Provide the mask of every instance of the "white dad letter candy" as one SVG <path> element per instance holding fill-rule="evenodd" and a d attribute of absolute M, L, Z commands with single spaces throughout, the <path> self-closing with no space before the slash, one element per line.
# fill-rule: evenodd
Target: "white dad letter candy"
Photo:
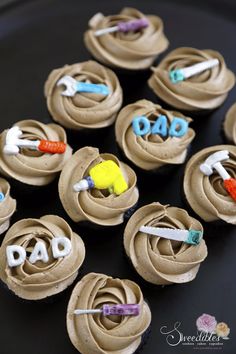
<path fill-rule="evenodd" d="M 55 237 L 52 241 L 52 249 L 53 257 L 56 258 L 64 257 L 68 255 L 71 251 L 72 246 L 71 245 L 71 241 L 66 237 Z M 63 247 L 63 249 L 61 249 L 60 250 L 59 245 Z"/>
<path fill-rule="evenodd" d="M 49 259 L 47 250 L 44 242 L 40 241 L 38 241 L 34 247 L 33 251 L 32 252 L 29 259 L 30 263 L 34 264 L 35 263 L 38 261 L 42 261 L 45 263 L 47 263 Z"/>
<path fill-rule="evenodd" d="M 25 262 L 26 257 L 26 253 L 25 249 L 21 246 L 17 245 L 6 246 L 6 253 L 8 265 L 11 267 L 15 267 L 20 265 Z M 16 256 L 17 253 L 17 258 Z"/>

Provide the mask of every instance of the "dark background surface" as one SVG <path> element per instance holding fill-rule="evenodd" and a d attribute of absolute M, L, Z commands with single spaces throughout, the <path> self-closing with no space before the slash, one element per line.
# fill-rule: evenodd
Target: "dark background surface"
<path fill-rule="evenodd" d="M 91 59 L 83 44 L 83 33 L 87 28 L 87 22 L 98 10 L 108 15 L 118 13 L 123 6 L 133 6 L 146 13 L 159 14 L 164 21 L 166 35 L 171 42 L 167 52 L 179 46 L 191 46 L 202 49 L 210 48 L 220 51 L 225 58 L 227 65 L 236 73 L 236 54 L 235 43 L 236 21 L 236 3 L 232 1 L 207 0 L 203 1 L 158 1 L 154 0 L 136 1 L 87 0 L 83 1 L 44 0 L 40 1 L 13 2 L 12 6 L 2 7 L 0 14 L 0 130 L 8 128 L 18 120 L 33 118 L 46 123 L 51 121 L 47 110 L 43 92 L 44 83 L 50 70 L 64 65 Z M 234 227 L 223 230 L 213 230 L 205 225 L 205 238 L 208 246 L 209 256 L 201 266 L 196 279 L 191 283 L 163 287 L 146 284 L 138 276 L 129 265 L 123 254 L 122 242 L 124 225 L 97 231 L 93 231 L 74 224 L 67 216 L 60 203 L 57 190 L 57 180 L 48 187 L 43 187 L 33 195 L 29 191 L 18 188 L 12 188 L 12 195 L 17 198 L 18 205 L 17 210 L 12 219 L 12 223 L 24 217 L 39 217 L 46 214 L 54 213 L 65 218 L 76 232 L 81 235 L 85 243 L 87 253 L 82 272 L 80 276 L 92 271 L 99 272 L 122 278 L 129 278 L 139 283 L 150 305 L 153 317 L 151 334 L 142 354 L 167 354 L 171 353 L 191 354 L 195 350 L 183 346 L 169 347 L 159 328 L 165 325 L 171 329 L 176 321 L 180 321 L 184 335 L 196 335 L 195 320 L 204 312 L 215 316 L 217 320 L 226 322 L 231 329 L 230 340 L 224 342 L 221 353 L 232 354 L 236 352 L 236 338 L 235 297 L 236 293 L 235 272 L 235 259 L 236 236 Z M 0 287 L 0 354 L 73 354 L 77 352 L 70 342 L 66 330 L 65 320 L 67 304 L 71 293 L 70 288 L 53 304 L 34 304 L 23 303 Z M 138 183 L 140 191 L 139 206 L 154 201 L 184 207 L 180 193 L 184 168 L 183 166 L 176 169 L 172 175 L 166 178 L 138 174 Z M 222 143 L 221 127 L 226 111 L 235 101 L 235 87 L 223 106 L 209 116 L 196 119 L 193 126 L 198 134 L 192 145 L 191 154 L 206 146 Z M 89 136 L 80 132 L 68 132 L 69 142 L 75 151 L 82 146 L 91 145 L 99 147 L 101 151 L 118 154 L 117 148 L 114 142 L 114 127 L 99 131 Z M 124 90 L 124 105 L 141 98 L 158 101 L 146 84 L 149 72 L 145 75 L 133 76 L 119 76 Z"/>

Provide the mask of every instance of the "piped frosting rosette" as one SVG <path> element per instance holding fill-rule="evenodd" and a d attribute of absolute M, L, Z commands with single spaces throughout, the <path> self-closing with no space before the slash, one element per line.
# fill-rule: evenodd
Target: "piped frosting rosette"
<path fill-rule="evenodd" d="M 89 22 L 90 29 L 85 32 L 84 41 L 87 48 L 96 59 L 109 66 L 135 70 L 146 69 L 150 67 L 157 56 L 167 48 L 169 43 L 163 32 L 163 22 L 158 16 L 150 15 L 145 15 L 139 11 L 133 8 L 124 8 L 118 15 L 104 16 L 100 13 L 95 15 Z M 116 26 L 118 22 L 125 22 L 143 18 L 145 17 L 149 23 L 147 27 L 137 31 L 121 32 L 115 32 L 98 36 L 94 35 L 96 31 L 105 28 Z"/>
<path fill-rule="evenodd" d="M 0 177 L 0 191 L 1 195 L 0 206 L 0 234 L 4 233 L 9 227 L 10 223 L 10 219 L 16 209 L 16 200 L 11 197 L 10 194 L 10 186 L 8 182 L 4 179 Z"/>
<path fill-rule="evenodd" d="M 139 195 L 136 185 L 137 180 L 135 172 L 127 165 L 119 161 L 114 155 L 106 153 L 100 154 L 98 148 L 88 147 L 84 147 L 76 152 L 66 164 L 62 171 L 59 181 L 59 195 L 64 208 L 72 220 L 76 222 L 85 221 L 89 221 L 96 224 L 107 226 L 117 225 L 123 222 L 125 212 L 135 205 L 137 202 Z M 107 160 L 111 160 L 115 162 L 121 170 L 124 178 L 128 185 L 128 189 L 120 195 L 111 194 L 106 190 L 102 190 L 95 188 L 79 192 L 75 192 L 73 188 L 74 184 L 81 180 L 88 175 L 90 169 L 100 163 Z"/>
<path fill-rule="evenodd" d="M 200 151 L 191 157 L 186 166 L 183 185 L 185 197 L 188 203 L 193 210 L 197 214 L 206 222 L 212 222 L 217 220 L 221 220 L 231 224 L 236 224 L 236 202 L 229 194 L 225 188 L 223 180 L 213 167 L 213 174 L 208 176 L 201 172 L 200 167 L 210 155 L 218 151 L 225 150 L 229 151 L 229 159 L 225 161 L 221 161 L 221 163 L 231 177 L 236 179 L 236 146 L 228 145 L 219 145 L 206 148 Z"/>
<path fill-rule="evenodd" d="M 83 277 L 73 290 L 68 306 L 67 313 L 67 330 L 72 343 L 81 354 L 90 354 L 95 353 L 108 354 L 133 354 L 142 342 L 142 336 L 149 327 L 151 320 L 151 312 L 146 302 L 144 301 L 142 293 L 138 285 L 130 280 L 123 280 L 107 276 L 102 274 L 91 273 Z M 137 316 L 104 316 L 101 314 L 77 315 L 73 314 L 76 309 L 93 309 L 100 308 L 105 304 L 109 304 L 113 305 L 120 304 L 140 304 L 140 314 Z"/>
<path fill-rule="evenodd" d="M 224 129 L 225 135 L 227 139 L 230 143 L 234 143 L 236 146 L 236 103 L 231 106 L 226 115 L 224 123 Z"/>
<path fill-rule="evenodd" d="M 0 278 L 8 287 L 12 291 L 19 297 L 30 300 L 39 300 L 58 293 L 62 291 L 70 285 L 78 275 L 78 271 L 84 260 L 85 256 L 85 249 L 83 241 L 77 234 L 73 232 L 68 224 L 60 217 L 53 215 L 49 215 L 36 219 L 23 219 L 15 223 L 8 231 L 3 241 L 0 251 Z M 6 256 L 6 247 L 13 245 L 22 246 L 26 251 L 27 257 L 24 263 L 16 267 L 9 267 Z M 52 252 L 52 240 L 56 237 L 63 237 L 68 238 L 71 242 L 71 251 L 66 257 L 54 258 Z M 39 261 L 33 264 L 30 262 L 28 257 L 32 251 L 35 245 L 39 241 L 44 243 L 48 253 L 49 259 L 46 263 Z"/>
<path fill-rule="evenodd" d="M 191 245 L 181 241 L 172 240 L 150 235 L 144 232 L 139 231 L 141 226 L 148 226 L 160 228 L 180 229 L 187 230 L 193 229 L 203 232 L 203 228 L 200 222 L 188 215 L 185 210 L 175 207 L 166 206 L 159 203 L 151 203 L 140 208 L 134 213 L 127 224 L 124 234 L 124 245 L 126 253 L 139 275 L 147 281 L 154 284 L 161 285 L 175 283 L 183 283 L 191 281 L 195 278 L 201 264 L 207 256 L 207 248 L 203 238 L 198 245 Z"/>
<path fill-rule="evenodd" d="M 58 174 L 62 169 L 66 161 L 72 156 L 72 148 L 67 144 L 66 150 L 63 154 L 54 153 L 56 154 L 44 153 L 39 151 L 22 148 L 18 154 L 14 155 L 6 155 L 3 150 L 6 142 L 6 135 L 9 130 L 4 130 L 0 136 L 0 171 L 4 176 L 9 177 L 26 184 L 38 186 L 48 185 Z M 67 139 L 65 131 L 62 127 L 56 124 L 44 124 L 35 120 L 23 120 L 14 124 L 18 126 L 23 133 L 20 139 L 41 140 L 59 141 L 67 143 Z"/>
<path fill-rule="evenodd" d="M 188 111 L 209 110 L 214 109 L 222 104 L 226 98 L 229 92 L 235 84 L 235 75 L 227 67 L 223 57 L 218 52 L 211 50 L 200 50 L 192 48 L 182 47 L 171 51 L 161 62 L 157 67 L 153 68 L 152 67 L 153 73 L 148 82 L 149 85 L 158 97 L 170 105 L 179 109 Z M 219 59 L 219 65 L 204 71 L 181 82 L 176 83 L 172 83 L 169 76 L 170 71 L 187 67 L 212 59 Z"/>
<path fill-rule="evenodd" d="M 168 122 L 167 124 L 169 127 L 175 116 L 181 118 L 188 122 L 191 122 L 191 118 L 185 117 L 182 113 L 164 110 L 160 105 L 154 104 L 150 101 L 144 99 L 138 101 L 123 108 L 118 115 L 115 127 L 116 139 L 120 147 L 128 159 L 132 161 L 137 166 L 145 170 L 151 170 L 156 169 L 164 165 L 169 164 L 175 165 L 184 163 L 190 143 L 195 138 L 195 133 L 193 129 L 189 128 L 184 136 L 178 137 L 172 137 L 168 136 L 164 137 L 159 134 L 155 134 L 149 133 L 143 136 L 137 136 L 134 132 L 132 126 L 132 122 L 135 117 L 142 116 L 147 117 L 150 123 L 154 123 L 158 117 L 162 115 L 166 116 Z"/>
<path fill-rule="evenodd" d="M 45 84 L 45 97 L 46 95 L 48 109 L 53 119 L 62 125 L 67 128 L 78 130 L 85 128 L 89 128 L 93 129 L 106 127 L 114 123 L 117 113 L 122 105 L 123 93 L 118 79 L 113 71 L 94 61 L 87 61 L 81 63 L 70 65 L 66 65 L 61 68 L 53 70 L 50 74 Z M 82 92 L 77 93 L 72 97 L 68 97 L 61 94 L 65 88 L 61 85 L 57 86 L 57 82 L 66 75 L 70 76 L 77 81 L 95 84 L 102 84 L 107 86 L 110 94 L 106 95 L 96 93 Z"/>

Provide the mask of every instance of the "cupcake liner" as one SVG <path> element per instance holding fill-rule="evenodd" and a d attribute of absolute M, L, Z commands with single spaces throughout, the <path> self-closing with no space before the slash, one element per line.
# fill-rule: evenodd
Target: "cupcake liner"
<path fill-rule="evenodd" d="M 139 346 L 135 352 L 134 354 L 139 354 L 143 352 L 143 350 L 145 347 L 151 334 L 151 324 L 144 333 L 143 333 L 141 342 Z"/>
<path fill-rule="evenodd" d="M 124 213 L 124 221 L 128 220 L 133 214 L 136 210 L 138 206 L 138 201 L 136 204 L 129 209 Z"/>

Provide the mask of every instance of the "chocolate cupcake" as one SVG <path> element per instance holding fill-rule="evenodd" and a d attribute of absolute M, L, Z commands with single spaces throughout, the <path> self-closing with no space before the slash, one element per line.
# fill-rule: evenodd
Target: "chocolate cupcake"
<path fill-rule="evenodd" d="M 211 50 L 200 50 L 192 48 L 183 47 L 174 50 L 165 57 L 157 67 L 153 68 L 152 67 L 153 73 L 148 82 L 150 87 L 158 97 L 171 106 L 186 111 L 197 111 L 212 110 L 220 106 L 225 100 L 229 92 L 235 84 L 235 75 L 227 67 L 223 57 L 218 52 Z M 185 79 L 181 72 L 185 68 L 213 59 L 219 64 L 209 69 L 203 71 L 195 75 Z M 172 74 L 179 73 L 180 73 L 179 81 L 172 82 L 173 78 Z"/>
<path fill-rule="evenodd" d="M 72 150 L 70 146 L 66 144 L 67 140 L 65 131 L 61 126 L 54 124 L 44 124 L 38 121 L 32 120 L 25 120 L 15 123 L 12 129 L 4 130 L 0 135 L 0 171 L 4 176 L 9 177 L 17 181 L 28 185 L 37 186 L 43 186 L 48 184 L 53 181 L 61 170 L 65 163 L 72 156 Z M 8 136 L 9 130 L 12 135 L 13 141 L 20 137 L 21 145 L 15 145 L 12 141 L 8 141 Z M 26 147 L 28 144 L 33 146 Z"/>
<path fill-rule="evenodd" d="M 141 344 L 145 333 L 149 328 L 151 320 L 151 312 L 148 305 L 144 300 L 141 290 L 137 284 L 127 279 L 122 280 L 117 278 L 113 278 L 103 274 L 89 273 L 78 282 L 73 291 L 68 305 L 67 314 L 67 330 L 71 341 L 75 348 L 82 354 L 89 354 L 94 353 L 107 354 L 113 352 L 117 354 L 134 354 Z M 124 315 L 122 310 L 126 311 L 130 307 L 138 309 L 138 312 L 133 315 Z M 89 314 L 80 314 L 80 309 L 84 310 L 97 310 L 99 313 Z M 111 314 L 117 310 L 119 314 Z M 102 310 L 101 314 L 98 310 Z"/>
<path fill-rule="evenodd" d="M 52 118 L 66 128 L 77 130 L 84 129 L 95 129 L 109 126 L 114 123 L 118 112 L 122 104 L 123 97 L 123 93 L 118 79 L 114 72 L 98 63 L 94 61 L 87 61 L 81 63 L 70 65 L 66 65 L 61 68 L 53 70 L 50 74 L 45 84 L 45 96 L 47 100 L 47 106 Z M 73 84 L 82 86 L 81 90 L 76 93 L 76 89 L 69 94 L 69 90 L 73 88 Z M 67 85 L 68 92 L 68 96 L 63 93 L 65 88 L 63 84 L 58 85 L 59 79 Z M 102 89 L 100 93 L 95 90 L 98 88 Z M 66 75 L 68 82 L 63 79 Z M 94 88 L 95 92 L 92 92 Z"/>
<path fill-rule="evenodd" d="M 100 13 L 96 14 L 89 22 L 89 30 L 85 31 L 84 40 L 85 44 L 89 52 L 99 61 L 109 66 L 114 67 L 131 70 L 141 70 L 149 68 L 157 57 L 161 53 L 167 49 L 169 43 L 163 32 L 163 22 L 158 16 L 150 15 L 145 15 L 139 11 L 133 8 L 125 8 L 117 15 L 104 16 L 104 15 Z M 106 28 L 116 26 L 121 23 L 124 23 L 125 28 L 128 21 L 137 21 L 135 20 L 143 21 L 147 25 L 135 30 L 131 29 L 127 31 L 122 28 L 118 31 L 101 35 L 97 35 L 97 31 Z"/>
<path fill-rule="evenodd" d="M 9 227 L 10 223 L 10 219 L 16 209 L 16 200 L 11 197 L 10 194 L 10 186 L 8 182 L 4 179 L 0 177 L 0 235 L 6 231 Z"/>
<path fill-rule="evenodd" d="M 85 258 L 85 249 L 83 241 L 77 234 L 73 232 L 68 224 L 60 217 L 53 215 L 48 215 L 37 219 L 24 219 L 17 222 L 9 229 L 3 241 L 0 251 L 0 278 L 15 295 L 23 299 L 30 300 L 41 300 L 61 292 L 73 283 L 78 274 L 78 271 Z M 15 253 L 19 255 L 15 259 Z"/>
<path fill-rule="evenodd" d="M 59 194 L 63 207 L 72 220 L 76 222 L 88 221 L 94 224 L 105 226 L 112 226 L 120 224 L 124 221 L 124 213 L 137 203 L 139 195 L 136 185 L 137 180 L 136 175 L 132 169 L 127 165 L 119 161 L 114 155 L 107 153 L 100 154 L 98 148 L 88 147 L 84 147 L 77 151 L 65 165 L 61 173 L 59 181 Z M 116 173 L 118 178 L 116 181 Z"/>
<path fill-rule="evenodd" d="M 144 206 L 137 210 L 130 219 L 127 224 L 124 233 L 124 245 L 126 253 L 139 275 L 148 282 L 159 285 L 175 283 L 183 283 L 191 281 L 195 278 L 198 272 L 201 262 L 203 262 L 207 255 L 207 248 L 205 242 L 202 238 L 203 228 L 200 222 L 189 215 L 185 210 L 156 202 Z M 159 236 L 147 233 L 146 227 L 151 227 L 152 230 L 161 232 Z M 172 232 L 176 230 L 177 239 L 168 239 L 169 232 Z M 183 235 L 187 235 L 186 241 L 181 241 Z M 191 241 L 188 236 L 192 237 Z"/>
<path fill-rule="evenodd" d="M 187 126 L 192 121 L 190 117 L 185 117 L 182 113 L 164 110 L 160 105 L 154 104 L 150 101 L 144 99 L 138 101 L 123 108 L 118 115 L 115 127 L 116 139 L 120 148 L 127 158 L 140 168 L 144 170 L 156 170 L 163 166 L 170 165 L 176 165 L 184 163 L 191 142 L 195 136 L 195 131 Z M 184 131 L 180 132 L 179 127 L 180 122 L 184 127 Z M 134 128 L 137 120 L 137 127 L 139 131 Z M 159 123 L 158 122 L 161 118 L 163 121 Z M 147 128 L 142 126 L 147 124 Z M 172 129 L 174 124 L 176 129 Z M 147 117 L 148 121 L 144 119 Z"/>
<path fill-rule="evenodd" d="M 209 222 L 223 221 L 227 223 L 236 225 L 236 198 L 236 185 L 235 181 L 236 175 L 236 146 L 228 145 L 219 145 L 206 148 L 200 151 L 191 157 L 186 166 L 183 185 L 184 193 L 187 202 L 194 212 L 201 217 L 204 221 Z M 217 166 L 217 161 L 224 167 L 219 169 L 219 163 Z M 209 158 L 212 154 L 216 154 L 209 160 Z M 221 175 L 223 170 L 224 181 Z"/>
<path fill-rule="evenodd" d="M 236 145 L 236 103 L 231 106 L 231 107 L 228 111 L 225 118 L 224 125 L 223 123 L 224 133 L 226 138 L 229 143 L 234 143 L 232 144 Z"/>

